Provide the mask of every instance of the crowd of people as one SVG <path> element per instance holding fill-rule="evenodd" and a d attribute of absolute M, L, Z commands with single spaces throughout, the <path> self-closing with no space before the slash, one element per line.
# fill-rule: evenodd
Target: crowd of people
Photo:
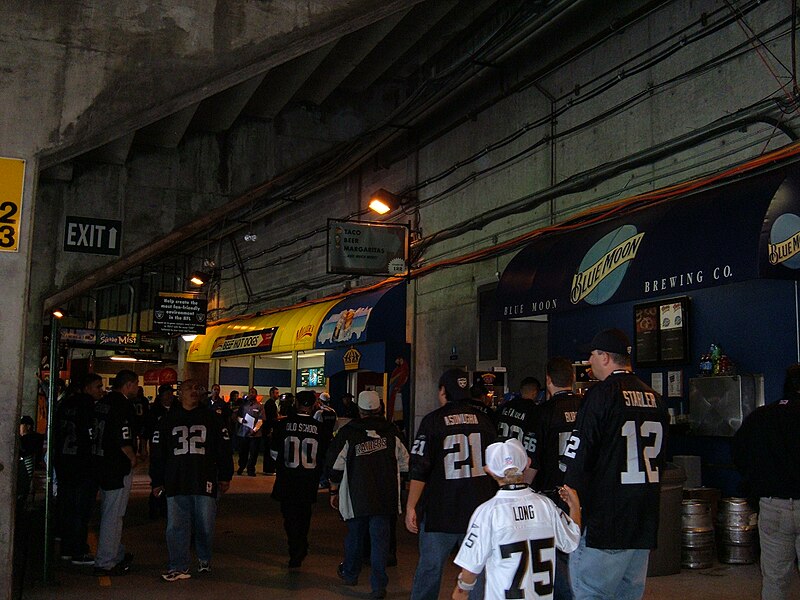
<path fill-rule="evenodd" d="M 445 565 L 452 560 L 462 569 L 452 591 L 453 598 L 639 598 L 643 594 L 649 549 L 654 548 L 659 517 L 659 473 L 663 467 L 668 415 L 660 397 L 632 373 L 629 341 L 619 329 L 599 333 L 586 350 L 597 382 L 583 398 L 573 394 L 574 370 L 569 359 L 554 357 L 547 364 L 544 387 L 534 378 L 523 379 L 519 396 L 494 408 L 483 385 L 471 384 L 467 373 L 454 368 L 443 372 L 438 385 L 439 407 L 423 418 L 410 445 L 386 416 L 381 396 L 368 390 L 343 400 L 345 415 L 336 415 L 328 395 L 301 390 L 295 397 L 272 388 L 261 403 L 254 387 L 241 399 L 233 392 L 226 403 L 215 384 L 208 395 L 201 381 L 184 380 L 176 395 L 172 386 L 162 385 L 152 405 L 139 402 L 138 376 L 129 370 L 117 373 L 107 394 L 98 375 L 87 376 L 79 390 L 58 403 L 54 461 L 59 487 L 60 521 L 71 525 L 62 529 L 61 557 L 79 565 L 92 564 L 97 575 L 124 575 L 134 559 L 121 542 L 123 523 L 136 461 L 149 454 L 152 516 L 167 515 L 168 566 L 161 577 L 170 582 L 210 573 L 217 501 L 229 488 L 234 474 L 254 476 L 259 454 L 264 452 L 264 472 L 276 475 L 271 496 L 280 503 L 288 545 L 288 568 L 300 568 L 308 553 L 312 509 L 321 487 L 329 490 L 329 504 L 341 514 L 347 529 L 338 575 L 343 585 L 356 585 L 364 563 L 370 564 L 371 598 L 384 598 L 389 582 L 386 567 L 395 563 L 397 517 L 418 538 L 419 554 L 411 594 L 412 600 L 438 599 Z M 88 523 L 99 491 L 100 517 L 97 551 L 92 557 L 87 544 Z M 192 541 L 197 563 L 191 570 Z"/>

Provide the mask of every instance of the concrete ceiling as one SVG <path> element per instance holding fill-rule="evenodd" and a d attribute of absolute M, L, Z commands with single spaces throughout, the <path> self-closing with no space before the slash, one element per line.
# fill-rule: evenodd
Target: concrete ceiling
<path fill-rule="evenodd" d="M 147 113 L 159 118 L 139 119 L 140 125 L 124 128 L 110 140 L 80 152 L 59 150 L 42 156 L 43 179 L 68 180 L 74 163 L 125 164 L 139 153 L 158 148 L 178 148 L 192 131 L 224 135 L 241 119 L 279 120 L 299 108 L 324 113 L 348 107 L 361 118 L 362 130 L 345 131 L 338 143 L 351 143 L 374 125 L 381 132 L 349 155 L 349 165 L 338 170 L 340 177 L 352 165 L 382 152 L 393 153 L 413 139 L 412 130 L 429 132 L 445 122 L 440 115 L 463 118 L 488 94 L 495 97 L 509 73 L 518 78 L 524 69 L 528 74 L 553 58 L 547 54 L 572 23 L 591 21 L 596 11 L 608 12 L 610 21 L 616 11 L 595 0 L 411 0 L 406 4 L 394 2 L 395 10 L 362 26 L 340 29 L 340 36 L 303 40 L 306 50 L 280 62 L 265 60 L 269 66 L 259 71 L 251 66 L 221 79 L 228 85 L 205 83 L 182 103 L 173 100 Z M 55 298 L 72 296 L 87 286 L 114 278 L 136 265 L 155 260 L 169 251 L 191 252 L 193 245 L 232 234 L 229 230 L 219 231 L 216 227 L 223 215 L 235 224 L 237 211 L 251 210 L 253 200 L 276 187 L 274 180 L 253 188 L 209 214 L 199 217 L 195 222 L 96 271 L 79 286 L 60 292 Z M 317 160 L 343 164 L 345 160 L 332 144 Z M 393 89 L 402 99 L 382 106 L 371 101 Z M 280 208 L 278 203 L 264 209 L 272 212 Z M 555 38 L 541 41 L 544 33 Z M 250 211 L 248 220 L 259 218 Z M 623 1 L 619 4 L 643 3 Z"/>

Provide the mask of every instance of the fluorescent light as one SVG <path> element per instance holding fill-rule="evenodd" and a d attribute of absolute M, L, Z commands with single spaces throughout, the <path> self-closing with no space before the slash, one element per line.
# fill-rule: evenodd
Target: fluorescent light
<path fill-rule="evenodd" d="M 197 334 L 182 334 L 181 336 L 183 340 L 187 342 L 191 342 L 195 339 L 197 338 Z"/>
<path fill-rule="evenodd" d="M 130 362 L 137 362 L 137 359 L 133 357 L 125 356 L 115 355 L 110 357 L 111 361 Z"/>
<path fill-rule="evenodd" d="M 381 200 L 377 198 L 373 198 L 369 204 L 369 208 L 375 212 L 381 215 L 385 214 L 391 211 L 393 209 Z"/>

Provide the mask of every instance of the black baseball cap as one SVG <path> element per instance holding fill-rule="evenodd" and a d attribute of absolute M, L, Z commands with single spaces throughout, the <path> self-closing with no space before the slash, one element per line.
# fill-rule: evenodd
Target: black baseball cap
<path fill-rule="evenodd" d="M 174 389 L 172 385 L 168 384 L 163 384 L 158 387 L 157 393 L 160 394 L 169 391 L 174 391 Z"/>
<path fill-rule="evenodd" d="M 470 394 L 469 375 L 464 371 L 458 368 L 454 368 L 446 371 L 442 374 L 439 380 L 439 387 L 444 386 L 449 401 L 469 400 Z"/>
<path fill-rule="evenodd" d="M 305 407 L 309 407 L 314 405 L 316 401 L 316 394 L 312 391 L 305 390 L 303 391 L 299 391 L 295 397 L 298 405 Z"/>
<path fill-rule="evenodd" d="M 611 328 L 598 332 L 589 344 L 582 347 L 582 352 L 586 353 L 590 353 L 595 350 L 617 354 L 625 356 L 630 356 L 631 352 L 631 344 L 625 332 L 617 328 Z"/>

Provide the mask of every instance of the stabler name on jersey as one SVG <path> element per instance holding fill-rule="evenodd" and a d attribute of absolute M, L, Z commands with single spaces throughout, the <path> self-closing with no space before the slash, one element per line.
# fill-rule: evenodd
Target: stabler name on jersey
<path fill-rule="evenodd" d="M 645 392 L 633 390 L 623 390 L 622 393 L 625 399 L 625 405 L 632 407 L 657 408 L 656 398 L 654 393 L 650 392 Z"/>

